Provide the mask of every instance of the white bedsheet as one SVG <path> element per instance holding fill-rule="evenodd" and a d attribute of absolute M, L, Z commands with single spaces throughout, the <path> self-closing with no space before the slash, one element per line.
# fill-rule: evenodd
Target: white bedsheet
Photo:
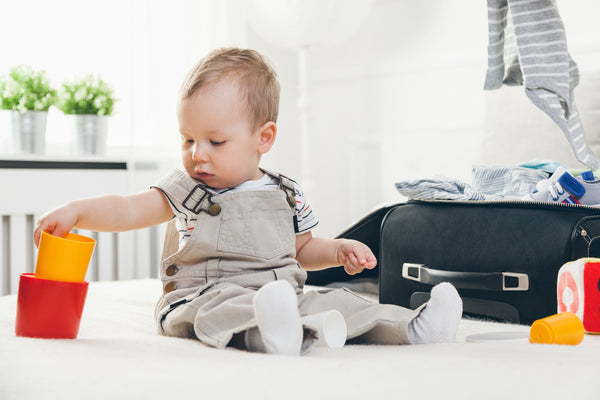
<path fill-rule="evenodd" d="M 163 337 L 156 334 L 153 319 L 154 303 L 161 288 L 157 279 L 116 282 L 95 282 L 90 284 L 78 338 L 74 340 L 33 339 L 14 336 L 16 295 L 0 297 L 0 399 L 173 399 L 183 396 L 216 399 L 397 399 L 401 398 L 520 399 L 600 399 L 600 336 L 587 335 L 579 346 L 537 345 L 526 343 L 465 343 L 465 336 L 475 333 L 498 331 L 528 331 L 528 327 L 469 320 L 462 320 L 456 343 L 414 346 L 347 346 L 342 349 L 315 348 L 301 358 L 249 353 L 232 349 L 216 350 L 196 341 Z"/>

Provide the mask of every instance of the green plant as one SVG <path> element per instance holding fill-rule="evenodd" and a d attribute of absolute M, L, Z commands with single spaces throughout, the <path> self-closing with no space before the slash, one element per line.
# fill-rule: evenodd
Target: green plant
<path fill-rule="evenodd" d="M 71 82 L 64 82 L 61 89 L 57 106 L 65 114 L 111 115 L 112 114 L 115 101 L 111 87 L 98 76 L 88 75 L 85 78 Z"/>
<path fill-rule="evenodd" d="M 20 111 L 47 111 L 55 103 L 57 92 L 51 86 L 44 70 L 36 70 L 29 66 L 23 65 L 12 68 L 7 76 L 0 77 L 0 109 Z"/>

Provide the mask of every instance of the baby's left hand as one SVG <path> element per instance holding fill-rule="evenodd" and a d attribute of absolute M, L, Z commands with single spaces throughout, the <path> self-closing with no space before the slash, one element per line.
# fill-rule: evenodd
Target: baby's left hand
<path fill-rule="evenodd" d="M 365 269 L 373 269 L 377 263 L 376 259 L 369 247 L 359 241 L 348 239 L 343 239 L 337 249 L 337 259 L 340 264 L 344 266 L 344 269 L 348 274 L 353 275 L 361 272 Z"/>

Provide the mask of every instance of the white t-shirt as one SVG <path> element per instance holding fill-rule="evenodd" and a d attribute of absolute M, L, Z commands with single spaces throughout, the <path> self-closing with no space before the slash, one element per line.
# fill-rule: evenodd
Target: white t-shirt
<path fill-rule="evenodd" d="M 310 231 L 318 224 L 318 220 L 312 210 L 298 184 L 294 181 L 294 196 L 296 200 L 296 205 L 294 211 L 296 236 Z M 214 194 L 221 194 L 231 192 L 238 192 L 254 190 L 280 190 L 279 182 L 269 175 L 265 173 L 262 178 L 257 180 L 251 180 L 244 182 L 237 186 L 231 188 L 216 190 L 209 188 L 203 188 Z M 196 218 L 185 221 L 178 220 L 176 224 L 180 235 L 179 245 L 181 249 L 187 242 L 195 226 Z"/>

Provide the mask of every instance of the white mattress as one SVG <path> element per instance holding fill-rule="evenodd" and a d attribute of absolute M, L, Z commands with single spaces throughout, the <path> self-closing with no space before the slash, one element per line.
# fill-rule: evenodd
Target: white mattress
<path fill-rule="evenodd" d="M 579 346 L 541 345 L 519 342 L 466 343 L 464 337 L 476 333 L 507 331 L 528 331 L 528 327 L 469 320 L 462 320 L 456 343 L 414 346 L 392 346 L 354 345 L 339 349 L 315 348 L 302 357 L 291 357 L 249 353 L 233 349 L 217 350 L 192 340 L 163 337 L 156 334 L 153 318 L 154 302 L 162 288 L 156 279 L 118 282 L 95 282 L 90 284 L 78 338 L 74 340 L 31 339 L 15 336 L 16 295 L 0 297 L 0 399 L 173 399 L 183 396 L 217 399 L 239 398 L 244 399 L 394 399 L 398 398 L 523 399 L 600 399 L 600 388 L 597 383 L 600 367 L 600 336 L 587 335 Z"/>

